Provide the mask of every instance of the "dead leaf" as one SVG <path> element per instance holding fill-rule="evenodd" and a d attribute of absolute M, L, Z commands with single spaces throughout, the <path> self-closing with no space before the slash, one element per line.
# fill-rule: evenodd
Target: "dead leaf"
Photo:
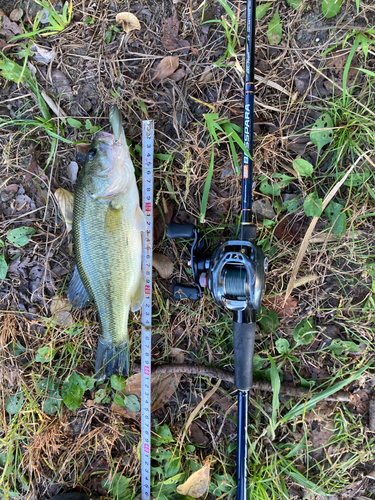
<path fill-rule="evenodd" d="M 172 275 L 174 267 L 172 261 L 166 256 L 158 253 L 154 253 L 152 257 L 152 265 L 156 270 L 161 277 L 165 279 L 167 279 Z"/>
<path fill-rule="evenodd" d="M 286 300 L 284 294 L 280 294 L 272 297 L 264 297 L 262 303 L 266 308 L 268 310 L 273 310 L 277 314 L 279 318 L 283 318 L 293 316 L 298 303 L 297 299 L 291 296 Z"/>
<path fill-rule="evenodd" d="M 58 117 L 63 118 L 67 116 L 64 110 L 57 104 L 48 96 L 45 91 L 42 91 L 41 94 L 46 103 L 50 108 Z"/>
<path fill-rule="evenodd" d="M 124 31 L 128 34 L 135 30 L 141 30 L 141 26 L 139 21 L 137 17 L 133 14 L 129 12 L 123 12 L 116 15 L 116 24 L 119 24 L 121 21 Z"/>
<path fill-rule="evenodd" d="M 170 76 L 176 71 L 179 65 L 179 56 L 168 56 L 163 58 L 157 66 L 154 75 L 154 79 L 161 81 Z"/>
<path fill-rule="evenodd" d="M 50 49 L 45 48 L 38 45 L 34 43 L 31 47 L 31 50 L 36 51 L 36 52 L 33 57 L 34 60 L 41 63 L 48 64 L 54 59 L 56 55 L 56 51 L 54 48 Z"/>
<path fill-rule="evenodd" d="M 176 82 L 177 82 L 184 78 L 186 74 L 185 70 L 183 68 L 179 68 L 174 74 L 170 76 L 170 79 Z"/>
<path fill-rule="evenodd" d="M 12 11 L 9 16 L 10 20 L 16 22 L 20 20 L 23 15 L 23 11 L 21 8 L 17 8 Z"/>
<path fill-rule="evenodd" d="M 177 373 L 165 374 L 161 374 L 151 373 L 151 412 L 153 412 L 165 405 L 177 389 L 182 375 Z M 124 391 L 120 391 L 125 395 L 135 395 L 141 401 L 141 373 L 137 373 L 127 379 Z M 111 407 L 111 410 L 126 417 L 139 421 L 141 414 L 140 412 L 134 412 L 113 403 Z M 176 348 L 170 350 L 173 363 L 180 364 L 184 362 L 183 350 Z"/>
<path fill-rule="evenodd" d="M 193 498 L 198 498 L 204 495 L 208 489 L 210 482 L 210 462 L 207 462 L 202 468 L 195 472 L 188 478 L 186 482 L 181 485 L 177 486 L 177 492 L 182 495 L 186 496 L 190 496 Z"/>
<path fill-rule="evenodd" d="M 290 136 L 287 145 L 287 150 L 291 150 L 297 154 L 302 155 L 305 153 L 307 145 L 309 141 L 309 137 L 303 136 Z"/>
<path fill-rule="evenodd" d="M 206 84 L 211 82 L 213 81 L 215 77 L 213 72 L 208 69 L 203 72 L 198 80 L 198 83 L 202 84 Z"/>
<path fill-rule="evenodd" d="M 74 322 L 73 318 L 70 311 L 72 307 L 70 303 L 67 298 L 60 296 L 56 296 L 51 299 L 50 305 L 50 309 L 52 316 L 53 322 L 58 326 L 66 328 L 66 327 L 71 326 Z"/>
<path fill-rule="evenodd" d="M 181 374 L 151 374 L 151 412 L 153 412 L 165 405 L 177 389 L 181 378 Z M 125 395 L 135 395 L 141 401 L 141 373 L 137 373 L 127 379 L 125 390 L 121 392 Z M 121 407 L 113 403 L 111 406 L 111 410 L 126 417 L 139 421 L 141 413 L 139 412 L 134 412 L 126 408 Z"/>
<path fill-rule="evenodd" d="M 0 200 L 3 202 L 8 201 L 13 198 L 16 193 L 18 192 L 19 186 L 18 184 L 9 184 L 9 185 L 2 189 L 1 188 L 0 195 Z"/>
<path fill-rule="evenodd" d="M 187 48 L 190 46 L 189 41 L 183 40 L 178 37 L 179 23 L 176 10 L 175 9 L 173 16 L 165 19 L 163 26 L 163 35 L 161 40 L 166 50 L 171 51 L 176 50 L 182 48 Z"/>
<path fill-rule="evenodd" d="M 283 217 L 281 221 L 275 226 L 274 234 L 278 239 L 290 242 L 296 242 L 302 239 L 308 228 L 305 216 L 289 215 Z"/>
<path fill-rule="evenodd" d="M 23 30 L 21 26 L 16 23 L 11 21 L 6 15 L 3 15 L 1 20 L 1 24 L 0 35 L 4 37 L 7 42 L 13 37 L 13 36 L 18 35 L 23 33 Z"/>
<path fill-rule="evenodd" d="M 198 422 L 202 424 L 203 423 L 199 420 L 200 421 L 195 421 L 191 424 L 189 432 L 189 437 L 191 442 L 196 444 L 199 446 L 207 446 L 209 440 L 208 436 L 204 433 L 200 425 L 198 425 Z"/>
<path fill-rule="evenodd" d="M 195 47 L 190 47 L 191 51 L 194 56 L 194 57 L 198 58 L 199 54 L 199 52 L 197 48 Z"/>
<path fill-rule="evenodd" d="M 73 208 L 74 194 L 62 188 L 58 188 L 55 193 L 55 196 L 59 206 L 60 211 L 65 221 L 68 233 L 72 230 L 73 213 Z"/>
<path fill-rule="evenodd" d="M 89 143 L 78 143 L 76 146 L 77 152 L 81 154 L 86 155 L 89 149 L 91 144 Z"/>

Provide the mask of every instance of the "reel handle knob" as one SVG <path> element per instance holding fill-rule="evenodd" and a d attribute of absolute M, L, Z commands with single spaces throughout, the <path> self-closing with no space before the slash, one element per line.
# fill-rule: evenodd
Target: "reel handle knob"
<path fill-rule="evenodd" d="M 183 224 L 171 223 L 168 225 L 167 232 L 167 237 L 171 239 L 182 238 L 189 239 L 194 238 L 195 234 L 194 232 L 195 228 L 196 227 L 192 224 Z"/>
<path fill-rule="evenodd" d="M 197 300 L 202 297 L 201 290 L 197 287 L 193 286 L 189 286 L 181 284 L 175 284 L 173 290 L 173 296 L 175 300 L 187 299 L 192 300 Z"/>

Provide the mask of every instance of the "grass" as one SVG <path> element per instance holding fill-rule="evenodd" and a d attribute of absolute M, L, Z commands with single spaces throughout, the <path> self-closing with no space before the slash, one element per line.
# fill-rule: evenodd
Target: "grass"
<path fill-rule="evenodd" d="M 179 221 L 200 221 L 202 237 L 210 250 L 234 233 L 239 221 L 242 98 L 243 28 L 242 5 L 208 0 L 191 12 L 177 5 L 181 36 L 201 48 L 197 55 L 179 53 L 181 66 L 187 70 L 181 82 L 167 81 L 157 85 L 152 81 L 154 61 L 168 55 L 157 36 L 170 12 L 164 4 L 157 13 L 149 2 L 140 16 L 142 31 L 125 41 L 114 27 L 115 12 L 106 7 L 83 12 L 78 4 L 66 4 L 59 31 L 52 25 L 40 28 L 40 14 L 11 49 L 25 51 L 19 65 L 9 50 L 0 57 L 0 79 L 7 98 L 20 100 L 11 117 L 1 110 L 0 139 L 3 149 L 2 177 L 7 185 L 24 185 L 23 209 L 14 197 L 2 203 L 8 214 L 1 233 L 3 258 L 10 269 L 1 284 L 1 330 L 0 494 L 4 499 L 34 496 L 47 499 L 58 492 L 77 487 L 116 499 L 129 500 L 139 494 L 139 425 L 114 410 L 112 403 L 118 391 L 110 381 L 97 385 L 92 378 L 98 329 L 94 308 L 72 314 L 70 326 L 56 323 L 56 306 L 51 297 L 62 294 L 73 262 L 71 238 L 47 192 L 42 205 L 33 210 L 29 201 L 34 195 L 23 179 L 30 159 L 28 148 L 31 141 L 41 152 L 37 164 L 62 187 L 72 190 L 65 166 L 74 159 L 74 145 L 107 125 L 108 106 L 115 100 L 126 112 L 126 130 L 135 163 L 139 166 L 140 118 L 147 115 L 156 122 L 155 198 L 164 218 L 170 204 Z M 360 156 L 364 156 L 335 197 L 329 211 L 321 213 L 297 277 L 317 276 L 292 290 L 298 304 L 289 316 L 264 310 L 259 319 L 256 343 L 255 378 L 271 382 L 274 394 L 257 389 L 251 394 L 249 437 L 249 492 L 254 499 L 283 499 L 322 494 L 343 495 L 351 485 L 365 477 L 373 460 L 374 438 L 368 427 L 368 411 L 351 402 L 326 402 L 322 396 L 348 389 L 372 395 L 375 285 L 373 241 L 375 204 L 374 173 L 374 129 L 372 28 L 362 29 L 362 5 L 349 5 L 350 24 L 342 5 L 338 16 L 325 21 L 321 14 L 322 2 L 265 3 L 257 25 L 257 75 L 261 80 L 257 87 L 254 197 L 270 200 L 277 217 L 258 223 L 258 238 L 272 265 L 267 277 L 266 296 L 283 298 L 300 243 L 277 236 L 280 220 L 301 218 L 308 226 L 310 212 L 304 203 L 312 194 L 321 200 Z M 153 416 L 153 495 L 160 500 L 177 495 L 175 488 L 211 458 L 210 498 L 234 498 L 236 397 L 232 385 L 223 382 L 194 418 L 193 430 L 182 439 L 191 413 L 214 385 L 210 379 L 185 375 L 173 395 Z M 170 295 L 171 282 L 192 282 L 185 263 L 189 258 L 189 242 L 170 242 L 163 236 L 154 248 L 174 261 L 174 273 L 169 281 L 154 277 L 153 358 L 159 364 L 172 359 L 175 348 L 182 350 L 185 363 L 199 363 L 233 371 L 232 319 L 205 294 L 200 303 L 174 302 Z M 60 49 L 54 65 L 71 78 L 75 98 L 88 92 L 85 82 L 95 82 L 95 96 L 90 98 L 91 107 L 87 112 L 78 101 L 64 101 L 64 96 L 50 95 L 67 113 L 67 118 L 53 118 L 42 92 L 51 93 L 49 77 L 33 59 L 29 46 L 21 45 L 24 38 Z M 315 80 L 332 81 L 323 54 L 330 58 L 340 42 L 349 55 L 328 96 L 308 98 Z M 6 237 L 16 227 L 31 227 L 36 230 L 24 246 L 17 248 Z M 312 390 L 313 397 L 298 400 L 279 391 L 279 384 L 301 385 Z M 131 322 L 133 361 L 140 361 L 140 316 L 134 315 Z M 313 75 L 304 93 L 295 94 L 294 77 L 303 66 Z M 346 91 L 345 82 L 354 52 L 358 59 L 357 81 Z M 306 25 L 305 38 L 311 33 L 311 19 L 322 24 L 319 33 L 306 44 L 297 36 Z M 298 154 L 288 147 L 294 137 L 307 138 L 307 149 Z M 326 440 L 317 441 L 316 426 L 332 429 Z M 325 112 L 332 121 L 332 127 L 313 126 Z M 312 131 L 329 137 L 320 152 Z M 270 44 L 270 23 L 279 17 L 279 23 Z M 198 444 L 197 427 L 208 438 L 207 445 Z M 293 205 L 285 202 L 284 193 L 297 197 Z M 29 69 L 27 61 L 37 65 L 36 77 Z M 366 16 L 375 16 L 373 6 L 366 6 Z M 14 262 L 19 256 L 25 270 L 21 272 Z M 328 346 L 323 340 L 327 334 L 336 336 Z M 37 265 L 45 271 L 34 279 Z M 81 388 L 76 395 L 72 381 Z"/>

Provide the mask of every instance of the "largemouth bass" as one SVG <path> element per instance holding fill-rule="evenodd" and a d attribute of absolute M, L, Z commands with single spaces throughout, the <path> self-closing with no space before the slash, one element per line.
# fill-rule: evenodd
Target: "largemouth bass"
<path fill-rule="evenodd" d="M 92 300 L 96 303 L 101 331 L 97 352 L 95 369 L 97 379 L 103 379 L 114 373 L 127 377 L 129 368 L 129 346 L 128 323 L 129 309 L 136 311 L 141 307 L 144 297 L 144 287 L 141 269 L 141 232 L 146 229 L 145 217 L 139 205 L 139 197 L 134 170 L 122 125 L 121 113 L 117 107 L 113 106 L 110 111 L 110 122 L 114 133 L 99 132 L 95 135 L 88 152 L 84 166 L 78 177 L 74 194 L 73 227 L 74 247 L 77 265 L 67 294 L 70 301 L 75 307 L 83 308 Z"/>

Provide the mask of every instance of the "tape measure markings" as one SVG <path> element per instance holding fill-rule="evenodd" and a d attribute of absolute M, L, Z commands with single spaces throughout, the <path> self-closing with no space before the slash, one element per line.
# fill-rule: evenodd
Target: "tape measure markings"
<path fill-rule="evenodd" d="M 142 244 L 142 262 L 145 290 L 145 297 L 142 308 L 141 351 L 141 488 L 142 492 L 141 496 L 142 500 L 150 500 L 151 466 L 151 347 L 152 325 L 152 256 L 153 234 L 153 160 L 154 138 L 154 121 L 145 119 L 142 123 L 142 206 L 146 219 L 147 230 L 143 233 Z"/>

